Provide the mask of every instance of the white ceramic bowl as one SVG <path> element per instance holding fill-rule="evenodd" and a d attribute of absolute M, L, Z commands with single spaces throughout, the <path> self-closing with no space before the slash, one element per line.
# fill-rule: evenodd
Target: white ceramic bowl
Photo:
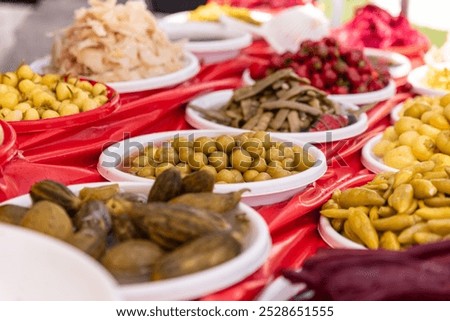
<path fill-rule="evenodd" d="M 167 24 L 165 23 L 184 25 L 192 23 L 201 23 L 205 29 L 214 28 L 214 26 L 221 25 L 222 29 L 223 28 L 227 27 L 234 30 L 246 31 L 250 31 L 252 34 L 254 39 L 259 39 L 260 37 L 259 32 L 252 32 L 253 29 L 258 29 L 261 27 L 255 25 L 239 21 L 239 25 L 234 24 L 227 21 L 229 20 L 221 20 L 221 23 L 217 22 L 195 21 L 189 21 L 189 12 L 185 11 L 168 15 L 161 19 L 160 22 L 162 24 Z M 273 16 L 271 13 L 254 10 L 250 10 L 250 16 L 255 20 L 260 22 L 263 24 L 271 20 Z"/>
<path fill-rule="evenodd" d="M 192 22 L 189 19 L 189 11 L 182 11 L 184 12 L 180 12 L 168 15 L 161 19 L 161 22 L 176 23 L 183 24 L 188 22 Z M 254 19 L 262 23 L 264 23 L 272 19 L 273 15 L 267 12 L 260 11 L 256 10 L 251 10 L 250 12 L 250 16 Z M 217 24 L 214 22 L 202 22 L 200 23 L 213 24 Z"/>
<path fill-rule="evenodd" d="M 199 62 L 196 56 L 191 53 L 185 51 L 184 56 L 184 67 L 177 71 L 163 75 L 144 79 L 118 82 L 110 82 L 106 84 L 111 87 L 119 93 L 129 93 L 164 88 L 177 85 L 196 76 L 200 70 Z M 51 58 L 50 56 L 46 56 L 31 63 L 30 66 L 34 72 L 42 74 L 45 73 L 45 68 L 50 65 Z"/>
<path fill-rule="evenodd" d="M 343 236 L 333 229 L 328 218 L 321 216 L 319 221 L 318 230 L 320 235 L 325 242 L 331 247 L 337 249 L 359 249 L 363 250 L 367 248 L 357 243 L 350 240 Z"/>
<path fill-rule="evenodd" d="M 399 78 L 407 76 L 411 69 L 411 63 L 409 59 L 405 56 L 401 54 L 389 51 L 382 50 L 373 48 L 364 48 L 364 56 L 370 56 L 378 58 L 383 58 L 396 63 L 396 65 L 388 68 L 390 75 L 394 78 Z"/>
<path fill-rule="evenodd" d="M 373 149 L 376 144 L 381 140 L 383 134 L 380 133 L 369 140 L 363 148 L 362 153 L 361 161 L 364 166 L 371 171 L 375 173 L 388 172 L 396 172 L 399 170 L 384 164 L 383 160 L 378 157 L 373 153 Z"/>
<path fill-rule="evenodd" d="M 286 200 L 303 190 L 306 186 L 320 178 L 326 172 L 327 166 L 325 156 L 319 149 L 309 144 L 294 140 L 286 140 L 275 134 L 271 134 L 272 140 L 277 141 L 293 142 L 296 145 L 303 146 L 316 160 L 316 164 L 312 167 L 300 173 L 286 177 L 259 182 L 255 182 L 228 184 L 216 184 L 215 188 L 215 192 L 224 193 L 238 190 L 244 188 L 249 188 L 250 192 L 244 193 L 242 197 L 242 201 L 251 206 L 255 206 L 271 204 Z M 233 132 L 221 130 L 187 130 L 185 131 L 178 131 L 158 133 L 140 136 L 116 143 L 105 149 L 100 156 L 97 168 L 100 174 L 109 181 L 149 182 L 153 180 L 130 174 L 120 170 L 123 161 L 131 155 L 135 155 L 150 142 L 157 145 L 172 139 L 177 135 L 181 137 L 187 136 L 195 138 L 203 136 L 214 137 L 226 134 L 238 134 L 238 132 Z"/>
<path fill-rule="evenodd" d="M 172 23 L 162 23 L 160 25 L 161 29 L 165 32 L 172 41 L 182 40 L 185 39 L 183 43 L 185 50 L 193 53 L 202 63 L 209 64 L 229 60 L 238 56 L 241 50 L 252 43 L 252 36 L 248 33 L 229 29 L 220 24 L 211 23 L 207 25 L 201 22 L 189 22 L 184 24 Z"/>
<path fill-rule="evenodd" d="M 428 65 L 424 65 L 419 67 L 412 70 L 409 74 L 407 78 L 408 82 L 412 85 L 414 92 L 418 94 L 432 96 L 441 96 L 445 95 L 449 93 L 449 91 L 442 90 L 438 89 L 434 89 L 427 86 L 425 82 L 426 75 L 429 69 Z M 441 68 L 445 66 L 450 69 L 450 64 L 439 64 L 434 67 Z"/>
<path fill-rule="evenodd" d="M 379 102 L 390 99 L 394 96 L 396 92 L 396 88 L 394 80 L 390 80 L 387 86 L 379 90 L 365 93 L 350 94 L 330 95 L 327 97 L 333 100 L 345 103 L 352 104 L 361 105 L 374 103 Z M 249 69 L 246 69 L 243 74 L 243 80 L 245 84 L 250 85 L 254 84 L 255 80 L 251 78 Z"/>
<path fill-rule="evenodd" d="M 277 136 L 290 140 L 301 140 L 305 142 L 318 143 L 336 141 L 353 137 L 363 133 L 367 128 L 367 124 L 368 120 L 367 115 L 365 113 L 361 114 L 356 123 L 350 125 L 342 128 L 326 131 L 310 132 L 288 133 L 276 133 Z M 218 109 L 227 103 L 231 99 L 233 92 L 232 90 L 222 90 L 201 96 L 191 101 L 191 104 L 206 109 Z M 186 109 L 186 121 L 195 128 L 200 129 L 233 130 L 232 131 L 244 132 L 249 131 L 216 123 L 205 118 L 198 112 L 188 106 Z M 342 103 L 342 107 L 346 110 L 358 110 L 357 106 L 347 103 Z"/>
<path fill-rule="evenodd" d="M 108 300 L 118 300 L 122 298 L 117 288 L 117 283 L 107 271 L 93 259 L 70 245 L 51 237 L 28 229 L 0 223 L 0 251 L 2 255 L 2 264 L 0 264 L 0 300 L 17 301 L 29 300 L 34 301 L 48 300 L 55 301 L 59 300 L 64 301 L 89 300 L 93 301 Z M 5 202 L 10 204 L 25 205 L 29 196 L 24 196 Z"/>
<path fill-rule="evenodd" d="M 128 300 L 186 300 L 195 299 L 204 295 L 224 289 L 242 280 L 257 270 L 266 260 L 271 247 L 271 241 L 267 225 L 260 215 L 250 207 L 240 203 L 238 208 L 246 214 L 250 222 L 250 228 L 246 238 L 243 251 L 236 257 L 224 263 L 209 269 L 188 275 L 166 280 L 125 285 L 120 285 L 117 290 L 121 298 Z M 59 247 L 59 254 L 73 259 L 64 261 L 65 257 L 59 258 L 52 258 L 51 252 L 44 258 L 37 260 L 34 254 L 30 254 L 30 262 L 24 268 L 35 269 L 37 265 L 42 265 L 53 271 L 61 266 L 65 267 L 70 275 L 64 275 L 67 279 L 54 277 L 58 283 L 49 279 L 49 284 L 55 286 L 60 292 L 52 292 L 53 296 L 60 293 L 63 297 L 64 292 L 72 292 L 76 286 L 89 289 L 92 293 L 89 298 L 93 297 L 100 287 L 99 283 L 105 279 L 111 280 L 109 274 L 102 267 L 89 257 L 71 246 L 45 236 L 45 238 L 50 243 L 56 243 Z M 153 182 L 148 179 L 146 183 L 123 182 L 119 183 L 122 191 L 143 194 L 147 195 Z M 4 203 L 26 206 L 31 206 L 31 200 L 28 194 L 10 200 Z M 110 184 L 110 182 L 82 184 L 69 186 L 70 190 L 77 194 L 84 187 L 96 187 Z M 16 243 L 1 242 L 0 247 L 8 248 L 12 251 L 28 252 L 10 245 Z M 29 244 L 30 249 L 33 250 L 33 237 L 20 242 L 18 246 Z M 20 284 L 26 285 L 27 273 L 19 275 L 23 279 Z M 39 289 L 45 291 L 43 279 L 34 281 L 37 283 L 43 281 Z M 70 297 L 76 298 L 76 294 L 66 293 Z M 2 276 L 6 278 L 8 274 L 0 273 L 0 281 Z M 5 260 L 0 267 L 0 272 L 5 264 Z M 36 237 L 35 233 L 31 231 L 32 236 Z M 21 268 L 17 264 L 16 269 Z M 72 285 L 72 281 L 78 283 Z M 38 273 L 32 275 L 37 277 Z M 0 231 L 0 241 L 2 236 Z M 52 274 L 48 273 L 50 278 Z M 114 299 L 118 297 L 110 297 Z"/>

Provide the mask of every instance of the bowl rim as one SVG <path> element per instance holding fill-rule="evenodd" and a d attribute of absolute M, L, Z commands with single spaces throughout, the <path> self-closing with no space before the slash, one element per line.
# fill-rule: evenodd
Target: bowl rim
<path fill-rule="evenodd" d="M 351 104 L 360 105 L 375 103 L 390 99 L 395 95 L 396 91 L 396 86 L 394 80 L 390 79 L 388 84 L 383 88 L 379 90 L 364 93 L 350 94 L 329 94 L 327 98 L 337 101 Z M 244 84 L 250 85 L 256 82 L 251 78 L 250 69 L 245 69 L 242 76 Z"/>
<path fill-rule="evenodd" d="M 430 67 L 426 65 L 422 65 L 414 69 L 408 74 L 407 79 L 408 83 L 413 87 L 413 91 L 418 94 L 422 95 L 435 96 L 443 96 L 450 93 L 450 90 L 434 89 L 425 85 L 421 83 L 423 80 L 429 68 Z M 439 67 L 441 66 L 446 67 L 450 69 L 450 63 L 445 63 L 441 64 L 435 64 Z"/>
<path fill-rule="evenodd" d="M 365 132 L 368 127 L 368 118 L 366 113 L 362 113 L 356 122 L 348 126 L 336 129 L 324 131 L 291 133 L 274 132 L 277 136 L 285 138 L 285 139 L 306 141 L 312 143 L 320 143 L 337 141 L 354 137 Z M 198 129 L 207 130 L 205 129 L 226 130 L 238 132 L 246 132 L 247 130 L 232 127 L 216 123 L 201 116 L 201 114 L 189 107 L 188 103 L 186 110 L 185 117 L 187 122 L 192 126 Z M 202 95 L 192 100 L 190 103 L 200 106 L 203 105 L 202 100 L 211 105 L 211 100 L 219 100 L 225 104 L 232 96 L 233 90 L 228 89 L 226 90 L 222 90 Z M 350 103 L 334 100 L 336 102 L 344 106 L 344 108 L 352 110 L 358 110 L 357 106 Z M 208 106 L 207 109 L 214 109 L 214 106 Z M 213 104 L 216 105 L 217 101 Z"/>
<path fill-rule="evenodd" d="M 379 133 L 370 139 L 362 149 L 362 154 L 361 161 L 366 168 L 375 173 L 388 172 L 395 172 L 399 171 L 399 170 L 389 166 L 385 164 L 377 157 L 373 153 L 373 148 L 381 139 L 384 133 Z"/>
<path fill-rule="evenodd" d="M 0 222 L 0 235 L 18 237 L 23 240 L 27 240 L 27 244 L 37 245 L 38 244 L 43 246 L 52 251 L 56 251 L 67 260 L 75 261 L 84 266 L 97 276 L 94 277 L 102 287 L 102 292 L 107 295 L 103 298 L 97 300 L 120 300 L 122 297 L 117 289 L 117 282 L 97 261 L 71 245 L 63 241 L 33 230 Z M 54 293 L 52 300 L 61 300 L 60 293 Z M 77 298 L 72 298 L 72 300 L 83 300 L 82 296 Z M 20 298 L 27 300 L 25 296 Z M 0 203 L 4 204 L 5 202 Z"/>
<path fill-rule="evenodd" d="M 177 85 L 194 77 L 200 72 L 200 64 L 198 58 L 193 54 L 187 51 L 183 51 L 185 63 L 184 67 L 176 71 L 159 76 L 151 77 L 137 80 L 113 82 L 106 82 L 105 84 L 116 90 L 120 94 L 124 94 L 145 91 L 149 90 L 160 89 Z M 48 55 L 31 62 L 30 67 L 36 72 L 41 72 L 43 68 L 49 65 L 52 57 Z"/>

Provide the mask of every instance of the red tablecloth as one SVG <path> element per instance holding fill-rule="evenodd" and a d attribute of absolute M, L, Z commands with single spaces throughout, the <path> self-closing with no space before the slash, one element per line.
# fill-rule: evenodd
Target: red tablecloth
<path fill-rule="evenodd" d="M 133 136 L 156 132 L 190 128 L 184 119 L 184 111 L 185 103 L 197 95 L 212 91 L 241 86 L 241 73 L 259 58 L 266 50 L 265 44 L 260 42 L 248 48 L 238 59 L 214 65 L 204 66 L 198 77 L 175 88 L 146 93 L 145 97 L 131 96 L 124 97 L 124 103 L 118 111 L 110 116 L 95 123 L 66 130 L 47 131 L 18 135 L 15 154 L 12 159 L 0 165 L 0 201 L 26 193 L 34 182 L 44 179 L 52 179 L 67 184 L 101 181 L 105 180 L 96 171 L 97 160 L 102 150 L 114 142 L 121 141 L 126 135 Z M 240 283 L 220 292 L 206 296 L 203 300 L 252 300 L 268 282 L 278 276 L 282 268 L 298 268 L 305 259 L 326 245 L 321 239 L 317 231 L 318 214 L 316 210 L 327 200 L 333 190 L 357 184 L 361 181 L 367 180 L 368 171 L 364 169 L 360 161 L 360 152 L 367 140 L 383 130 L 389 123 L 387 115 L 394 106 L 411 95 L 407 92 L 398 94 L 390 100 L 379 104 L 369 112 L 369 128 L 367 132 L 355 138 L 339 142 L 323 144 L 320 147 L 329 159 L 329 168 L 324 177 L 287 202 L 261 207 L 257 209 L 267 222 L 270 228 L 273 245 L 269 259 L 258 271 Z M 404 80 L 398 80 L 399 91 L 405 90 Z M 420 58 L 415 63 L 420 63 Z"/>

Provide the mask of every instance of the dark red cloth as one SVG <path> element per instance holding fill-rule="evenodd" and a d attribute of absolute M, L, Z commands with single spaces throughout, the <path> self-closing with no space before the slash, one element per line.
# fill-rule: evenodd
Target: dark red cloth
<path fill-rule="evenodd" d="M 16 145 L 9 150 L 14 152 L 13 158 L 0 163 L 0 200 L 4 200 L 27 192 L 34 182 L 44 179 L 52 179 L 67 184 L 71 184 L 103 181 L 96 169 L 98 158 L 102 150 L 111 144 L 123 140 L 125 134 L 132 136 L 164 131 L 190 128 L 184 118 L 185 103 L 198 95 L 211 91 L 241 86 L 241 73 L 252 64 L 258 61 L 256 57 L 267 51 L 267 46 L 260 41 L 249 48 L 237 59 L 204 67 L 194 79 L 174 88 L 150 92 L 145 95 L 127 96 L 119 110 L 109 116 L 94 123 L 70 129 L 52 130 L 18 135 Z M 269 259 L 259 270 L 241 282 L 225 290 L 202 298 L 206 300 L 252 300 L 268 282 L 277 277 L 283 268 L 298 268 L 306 258 L 312 255 L 320 248 L 327 247 L 317 232 L 318 214 L 316 210 L 329 198 L 333 190 L 357 184 L 365 180 L 371 175 L 363 167 L 360 160 L 360 152 L 367 140 L 383 130 L 389 123 L 388 116 L 391 108 L 411 95 L 407 92 L 398 94 L 388 101 L 380 103 L 369 112 L 369 128 L 367 132 L 357 137 L 339 142 L 324 144 L 319 146 L 329 158 L 329 169 L 322 178 L 288 201 L 281 203 L 257 208 L 258 212 L 264 217 L 270 228 L 273 245 Z"/>

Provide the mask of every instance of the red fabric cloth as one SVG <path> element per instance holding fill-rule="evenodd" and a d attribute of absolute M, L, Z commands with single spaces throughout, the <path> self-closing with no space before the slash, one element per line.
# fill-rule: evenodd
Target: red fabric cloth
<path fill-rule="evenodd" d="M 0 201 L 28 192 L 31 185 L 37 181 L 44 179 L 52 179 L 67 184 L 73 184 L 86 182 L 103 181 L 96 169 L 96 164 L 101 151 L 112 143 L 122 140 L 125 134 L 132 136 L 164 131 L 190 128 L 184 119 L 184 109 L 185 103 L 200 94 L 220 89 L 235 88 L 241 85 L 241 75 L 244 69 L 258 61 L 256 57 L 267 51 L 267 46 L 260 41 L 249 48 L 237 59 L 214 65 L 205 66 L 194 79 L 174 88 L 150 92 L 145 96 L 126 97 L 128 101 L 124 102 L 118 111 L 105 118 L 94 123 L 66 130 L 53 130 L 18 135 L 16 145 L 11 150 L 15 151 L 13 159 L 0 163 Z M 326 247 L 317 231 L 318 214 L 317 210 L 330 196 L 333 190 L 350 186 L 366 181 L 371 175 L 363 167 L 360 160 L 360 152 L 367 140 L 383 130 L 389 123 L 388 116 L 391 109 L 400 102 L 410 96 L 406 87 L 400 87 L 407 93 L 400 93 L 388 101 L 380 103 L 369 112 L 369 128 L 367 132 L 357 137 L 339 142 L 323 144 L 319 146 L 329 158 L 329 169 L 322 178 L 288 201 L 273 205 L 263 206 L 257 209 L 269 225 L 273 244 L 269 259 L 259 270 L 241 282 L 227 289 L 204 297 L 203 300 L 252 300 L 268 282 L 277 277 L 283 268 L 298 268 L 306 258 L 314 254 L 319 248 Z M 405 82 L 400 81 L 398 85 L 402 86 Z"/>

